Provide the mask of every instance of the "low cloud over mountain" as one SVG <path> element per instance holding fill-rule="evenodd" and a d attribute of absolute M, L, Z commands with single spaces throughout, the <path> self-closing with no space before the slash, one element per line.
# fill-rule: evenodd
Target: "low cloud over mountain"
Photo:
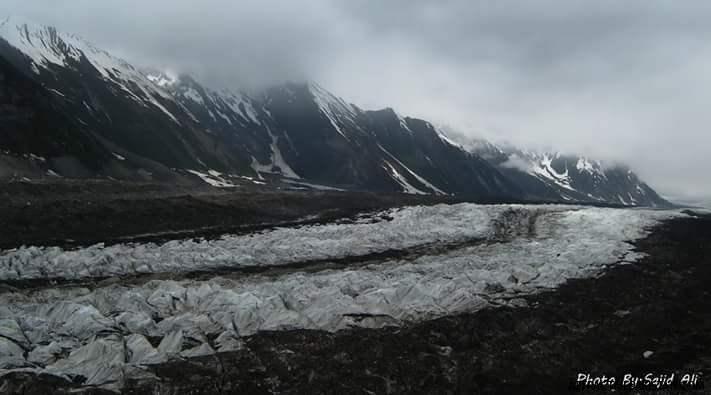
<path fill-rule="evenodd" d="M 711 167 L 708 151 L 711 135 L 704 130 L 711 117 L 706 109 L 708 78 L 711 5 L 697 0 L 678 5 L 660 1 L 601 1 L 583 4 L 556 0 L 531 3 L 513 2 L 454 1 L 443 4 L 423 1 L 347 2 L 206 1 L 98 2 L 75 0 L 58 9 L 50 2 L 9 0 L 0 5 L 0 14 L 19 14 L 78 33 L 132 62 L 194 73 L 211 87 L 256 87 L 288 81 L 314 80 L 365 108 L 393 107 L 402 112 L 452 126 L 469 135 L 506 140 L 520 146 L 555 147 L 566 152 L 580 152 L 597 158 L 626 162 L 665 194 L 680 196 L 711 195 L 707 172 Z"/>

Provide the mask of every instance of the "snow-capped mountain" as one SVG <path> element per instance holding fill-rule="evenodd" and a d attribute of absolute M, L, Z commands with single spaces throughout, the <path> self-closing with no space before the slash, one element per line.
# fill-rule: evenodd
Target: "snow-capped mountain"
<path fill-rule="evenodd" d="M 500 153 L 501 157 L 490 157 L 493 150 L 465 149 L 427 121 L 403 116 L 391 109 L 367 111 L 345 101 L 315 83 L 287 83 L 256 94 L 210 89 L 193 77 L 136 67 L 78 37 L 56 31 L 51 27 L 10 18 L 0 21 L 0 120 L 4 132 L 0 137 L 0 177 L 46 174 L 70 177 L 108 176 L 126 179 L 184 180 L 197 178 L 216 186 L 230 186 L 239 179 L 259 183 L 274 181 L 302 187 L 318 185 L 338 188 L 425 194 L 448 194 L 519 199 L 528 198 L 555 200 L 598 201 L 628 204 L 656 204 L 654 192 L 630 173 L 597 172 L 593 163 L 584 162 L 581 169 L 560 157 L 523 157 L 531 166 L 531 172 L 516 171 L 514 154 Z M 611 190 L 598 186 L 632 177 L 640 190 Z"/>
<path fill-rule="evenodd" d="M 54 28 L 9 18 L 0 23 L 0 55 L 7 64 L 6 79 L 28 80 L 37 96 L 43 96 L 53 110 L 64 115 L 70 123 L 73 130 L 91 141 L 91 147 L 83 146 L 85 157 L 66 156 L 62 148 L 31 153 L 46 158 L 47 168 L 65 176 L 81 176 L 99 173 L 119 177 L 129 177 L 140 172 L 143 176 L 166 177 L 170 175 L 170 168 L 197 168 L 203 163 L 216 167 L 227 167 L 240 165 L 222 147 L 217 139 L 203 132 L 191 119 L 169 93 L 151 81 L 135 67 L 77 37 L 59 32 Z M 14 145 L 3 147 L 7 152 L 24 154 L 29 146 L 50 146 L 61 140 L 61 147 L 77 144 L 73 139 L 63 139 L 50 127 L 32 138 L 17 133 Z M 15 128 L 26 129 L 28 125 L 14 124 Z"/>
<path fill-rule="evenodd" d="M 610 165 L 582 156 L 568 155 L 557 152 L 543 152 L 524 150 L 509 146 L 502 146 L 480 139 L 470 139 L 454 134 L 454 139 L 461 142 L 462 147 L 481 156 L 494 165 L 505 175 L 523 187 L 529 195 L 549 199 L 562 199 L 568 201 L 606 202 L 626 205 L 663 206 L 670 205 L 630 169 L 620 164 Z"/>

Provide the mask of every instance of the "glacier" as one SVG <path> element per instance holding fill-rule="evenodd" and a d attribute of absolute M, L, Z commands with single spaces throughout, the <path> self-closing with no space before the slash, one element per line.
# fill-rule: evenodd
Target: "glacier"
<path fill-rule="evenodd" d="M 216 240 L 179 240 L 162 243 L 98 245 L 72 250 L 49 247 L 27 247 L 3 252 L 0 261 L 0 279 L 9 284 L 22 279 L 85 279 L 110 276 L 116 281 L 67 284 L 60 287 L 17 288 L 5 287 L 0 292 L 0 375 L 19 370 L 41 372 L 69 378 L 82 376 L 85 384 L 118 390 L 126 378 L 150 376 L 146 366 L 178 358 L 187 358 L 241 349 L 244 337 L 266 330 L 312 329 L 334 331 L 356 327 L 375 328 L 400 325 L 507 304 L 526 304 L 522 296 L 555 287 L 572 278 L 595 276 L 609 265 L 632 262 L 640 258 L 631 242 L 646 235 L 660 221 L 685 215 L 676 210 L 616 209 L 558 205 L 481 205 L 468 204 L 420 206 L 390 210 L 351 221 L 270 230 L 246 235 L 228 235 Z M 292 262 L 337 259 L 397 249 L 407 250 L 425 245 L 442 245 L 448 248 L 424 250 L 411 256 L 374 259 L 359 265 L 313 270 L 292 269 L 260 274 L 218 275 L 196 278 L 179 275 L 187 271 L 261 266 L 276 267 Z M 147 273 L 166 273 L 160 278 L 135 276 Z M 148 339 L 161 339 L 155 346 Z"/>
<path fill-rule="evenodd" d="M 240 236 L 227 235 L 215 240 L 176 240 L 161 244 L 122 244 L 107 246 L 100 243 L 87 248 L 68 250 L 57 247 L 24 247 L 0 253 L 0 280 L 50 279 L 55 278 L 74 279 L 148 273 L 208 270 L 217 268 L 273 265 L 312 260 L 336 259 L 348 256 L 368 254 L 387 250 L 412 248 L 418 245 L 446 241 L 454 242 L 472 238 L 482 238 L 493 234 L 492 218 L 511 208 L 507 206 L 438 205 L 430 207 L 411 207 L 386 211 L 374 216 L 393 219 L 375 222 L 369 217 L 362 217 L 349 224 L 330 224 L 277 229 Z M 566 210 L 564 206 L 549 206 L 549 210 Z"/>

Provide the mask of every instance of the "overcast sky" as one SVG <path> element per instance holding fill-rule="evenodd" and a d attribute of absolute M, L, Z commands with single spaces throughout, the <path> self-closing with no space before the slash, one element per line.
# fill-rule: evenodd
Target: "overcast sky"
<path fill-rule="evenodd" d="M 551 146 L 630 164 L 649 183 L 667 196 L 711 196 L 711 1 L 600 0 L 512 1 L 337 0 L 291 1 L 261 0 L 129 0 L 115 1 L 77 0 L 2 0 L 0 14 L 21 16 L 75 33 L 131 61 L 194 74 L 212 86 L 256 86 L 290 80 L 313 80 L 349 101 L 368 109 L 390 106 L 402 113 L 449 125 L 467 133 L 523 145 Z"/>

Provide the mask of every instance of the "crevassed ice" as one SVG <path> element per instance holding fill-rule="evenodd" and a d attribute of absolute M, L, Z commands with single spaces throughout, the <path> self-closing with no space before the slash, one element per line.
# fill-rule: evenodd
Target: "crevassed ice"
<path fill-rule="evenodd" d="M 515 216 L 500 215 L 506 210 L 525 215 L 537 215 L 533 232 L 514 232 L 514 237 L 505 242 L 485 243 L 402 261 L 388 260 L 353 269 L 321 271 L 317 273 L 297 272 L 276 276 L 247 276 L 235 279 L 218 278 L 202 281 L 152 281 L 135 285 L 111 285 L 91 290 L 78 287 L 66 287 L 39 291 L 0 294 L 0 372 L 20 368 L 65 375 L 86 376 L 88 384 L 119 387 L 124 377 L 146 374 L 140 366 L 162 362 L 174 357 L 190 357 L 241 348 L 240 338 L 260 331 L 305 328 L 333 331 L 354 326 L 378 327 L 422 320 L 460 312 L 471 312 L 495 303 L 502 303 L 513 295 L 531 293 L 558 285 L 570 278 L 594 275 L 607 265 L 639 258 L 628 241 L 644 237 L 648 228 L 661 220 L 681 215 L 672 211 L 510 206 L 484 207 L 469 204 L 406 209 L 396 213 L 394 221 L 375 224 L 328 225 L 292 229 L 288 239 L 291 247 L 273 251 L 274 257 L 307 254 L 298 246 L 302 236 L 308 241 L 316 235 L 346 232 L 345 237 L 323 244 L 327 251 L 332 244 L 342 244 L 336 251 L 340 254 L 357 252 L 361 243 L 376 243 L 378 236 L 398 247 L 411 245 L 417 237 L 415 230 L 423 231 L 423 238 L 446 242 L 466 234 L 482 235 L 492 231 L 492 221 L 516 221 Z M 163 338 L 157 348 L 147 341 L 148 337 Z M 377 231 L 379 235 L 368 238 L 364 231 Z M 271 232 L 251 236 L 258 239 Z M 468 218 L 462 224 L 454 218 Z"/>
<path fill-rule="evenodd" d="M 492 231 L 492 219 L 511 207 L 502 205 L 486 206 L 460 204 L 424 207 L 420 206 L 388 211 L 384 213 L 392 216 L 394 220 L 371 223 L 367 218 L 351 224 L 331 224 L 278 229 L 241 236 L 225 236 L 220 239 L 207 241 L 177 240 L 161 244 L 123 244 L 108 246 L 101 244 L 78 250 L 67 250 L 57 247 L 24 247 L 0 253 L 0 280 L 55 278 L 76 279 L 90 277 L 101 277 L 141 273 L 180 272 L 218 268 L 284 264 L 309 260 L 332 259 L 355 255 L 361 255 L 393 249 L 404 249 L 423 244 L 445 241 L 455 241 L 488 236 Z M 549 206 L 548 210 L 558 211 L 571 209 L 563 206 Z"/>

